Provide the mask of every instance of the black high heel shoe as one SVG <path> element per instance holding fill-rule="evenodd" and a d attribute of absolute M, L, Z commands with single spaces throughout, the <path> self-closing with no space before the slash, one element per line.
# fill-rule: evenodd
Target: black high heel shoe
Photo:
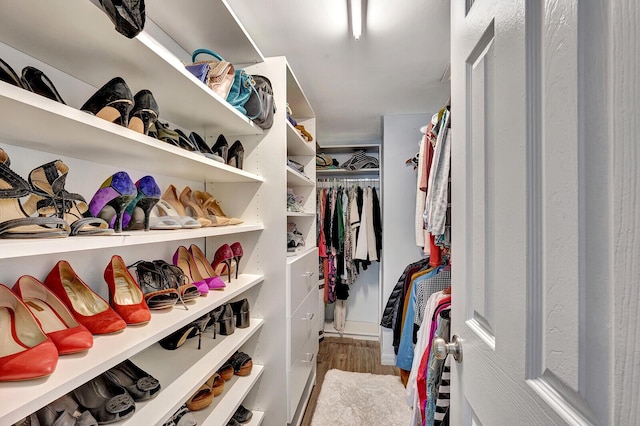
<path fill-rule="evenodd" d="M 143 30 L 146 18 L 145 7 L 144 1 L 124 0 L 100 0 L 100 4 L 114 25 L 117 31 L 128 38 L 133 38 Z"/>
<path fill-rule="evenodd" d="M 131 112 L 128 127 L 133 130 L 143 134 L 148 135 L 150 125 L 158 119 L 159 113 L 159 108 L 153 94 L 148 90 L 140 90 L 134 97 L 134 106 Z"/>
<path fill-rule="evenodd" d="M 137 181 L 135 185 L 137 189 L 137 196 L 132 202 L 128 204 L 123 217 L 123 227 L 127 230 L 142 230 L 149 231 L 150 227 L 150 212 L 160 199 L 161 193 L 160 189 L 152 176 L 145 176 Z"/>
<path fill-rule="evenodd" d="M 223 159 L 224 163 L 227 163 L 227 159 L 228 151 L 229 147 L 226 139 L 224 135 L 220 134 L 217 139 L 215 143 L 211 148 L 211 151 L 215 154 L 219 156 Z"/>
<path fill-rule="evenodd" d="M 103 86 L 85 102 L 81 109 L 105 120 L 127 127 L 129 122 L 129 115 L 134 105 L 133 96 L 125 81 L 120 77 L 115 77 L 108 82 Z"/>
<path fill-rule="evenodd" d="M 231 305 L 227 303 L 224 307 L 222 315 L 219 320 L 220 328 L 219 333 L 225 336 L 233 334 L 235 330 L 235 324 L 233 312 Z"/>
<path fill-rule="evenodd" d="M 23 84 L 21 80 L 16 73 L 9 64 L 7 64 L 4 60 L 0 59 L 0 80 L 18 87 L 23 88 Z"/>
<path fill-rule="evenodd" d="M 202 153 L 207 157 L 220 162 L 224 162 L 221 156 L 215 154 L 212 150 L 206 143 L 202 137 L 196 132 L 191 132 L 188 138 L 199 150 Z"/>
<path fill-rule="evenodd" d="M 205 314 L 205 315 L 190 323 L 157 342 L 165 349 L 170 350 L 174 350 L 180 347 L 185 343 L 187 339 L 198 336 L 198 349 L 201 349 L 201 338 L 210 318 L 210 314 Z"/>
<path fill-rule="evenodd" d="M 235 318 L 235 327 L 240 328 L 248 328 L 250 325 L 250 316 L 249 303 L 247 298 L 234 302 L 230 302 L 231 307 Z"/>
<path fill-rule="evenodd" d="M 229 148 L 227 158 L 227 164 L 236 168 L 241 169 L 243 168 L 244 149 L 240 141 L 236 140 L 233 145 Z"/>
<path fill-rule="evenodd" d="M 63 104 L 66 104 L 49 78 L 40 70 L 31 66 L 27 66 L 22 71 L 22 76 L 21 80 L 25 89 Z"/>

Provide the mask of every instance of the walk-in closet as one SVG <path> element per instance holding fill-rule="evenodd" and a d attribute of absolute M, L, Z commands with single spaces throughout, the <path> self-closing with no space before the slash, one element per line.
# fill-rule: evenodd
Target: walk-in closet
<path fill-rule="evenodd" d="M 0 17 L 0 426 L 303 426 L 640 425 L 640 334 L 638 320 L 640 261 L 640 157 L 636 142 L 640 129 L 640 4 L 631 0 L 599 2 L 478 0 L 388 2 L 376 0 L 181 0 L 5 0 Z"/>

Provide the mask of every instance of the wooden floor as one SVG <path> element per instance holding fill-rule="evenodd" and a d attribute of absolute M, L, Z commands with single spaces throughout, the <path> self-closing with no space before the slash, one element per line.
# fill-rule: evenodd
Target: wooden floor
<path fill-rule="evenodd" d="M 399 375 L 399 370 L 394 366 L 384 366 L 380 364 L 380 350 L 378 341 L 357 340 L 350 338 L 330 337 L 326 337 L 320 342 L 317 360 L 317 372 L 316 385 L 311 394 L 301 425 L 304 426 L 309 426 L 311 422 L 318 398 L 326 372 L 331 369 L 338 369 L 346 371 L 390 375 Z"/>

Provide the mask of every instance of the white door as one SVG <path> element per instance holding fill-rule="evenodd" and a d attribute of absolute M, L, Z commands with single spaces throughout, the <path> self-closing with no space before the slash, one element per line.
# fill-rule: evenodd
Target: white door
<path fill-rule="evenodd" d="M 634 0 L 591 1 L 563 0 L 452 0 L 452 212 L 453 316 L 451 333 L 462 338 L 463 360 L 453 366 L 451 419 L 453 425 L 563 425 L 567 424 L 640 425 L 640 308 L 640 144 L 640 74 L 638 67 L 640 36 L 640 10 Z"/>

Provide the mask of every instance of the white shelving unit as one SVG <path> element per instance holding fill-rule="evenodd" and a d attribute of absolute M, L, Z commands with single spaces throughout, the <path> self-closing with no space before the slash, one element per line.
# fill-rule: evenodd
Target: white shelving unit
<path fill-rule="evenodd" d="M 382 263 L 373 262 L 367 271 L 362 270 L 355 284 L 351 285 L 349 299 L 347 299 L 347 318 L 343 332 L 338 332 L 334 327 L 332 319 L 324 321 L 323 335 L 328 336 L 350 337 L 366 340 L 378 340 L 380 335 L 380 313 L 382 302 Z M 382 198 L 381 187 L 381 168 L 366 168 L 358 170 L 338 169 L 316 169 L 316 175 L 319 187 L 323 185 L 323 181 L 331 183 L 334 179 L 338 182 L 344 181 L 347 186 L 360 181 L 363 186 L 374 185 L 378 188 L 378 195 Z M 381 144 L 371 144 L 335 145 L 316 146 L 318 152 L 325 153 L 338 160 L 341 165 L 346 161 L 357 151 L 362 150 L 366 155 L 374 157 L 381 161 Z M 331 317 L 333 305 L 326 305 L 326 316 Z M 376 291 L 371 291 L 371 286 L 376 286 Z M 366 290 L 361 287 L 367 286 Z"/>
<path fill-rule="evenodd" d="M 11 156 L 11 168 L 25 178 L 32 168 L 60 157 L 71 169 L 66 185 L 89 200 L 101 183 L 115 171 L 126 170 L 135 180 L 145 174 L 153 175 L 163 191 L 169 183 L 209 191 L 223 202 L 225 213 L 243 219 L 241 225 L 191 230 L 125 232 L 113 236 L 79 237 L 45 240 L 0 240 L 0 282 L 11 285 L 19 275 L 30 274 L 42 279 L 59 259 L 67 259 L 81 278 L 104 297 L 103 267 L 112 254 L 120 254 L 128 265 L 138 260 L 170 259 L 178 245 L 196 244 L 204 248 L 210 260 L 220 244 L 241 241 L 244 251 L 237 280 L 235 276 L 224 290 L 209 293 L 184 309 L 178 306 L 169 312 L 152 312 L 152 320 L 143 327 L 130 327 L 116 335 L 96 336 L 94 345 L 86 354 L 62 356 L 50 378 L 0 384 L 0 424 L 12 424 L 129 357 L 160 381 L 163 389 L 155 399 L 137 406 L 136 414 L 126 424 L 162 424 L 236 349 L 248 353 L 255 363 L 251 376 L 228 381 L 228 389 L 206 410 L 197 414 L 202 424 L 224 426 L 240 403 L 255 413 L 250 425 L 280 426 L 287 423 L 287 401 L 280 396 L 287 383 L 288 366 L 283 352 L 289 337 L 286 332 L 286 239 L 287 220 L 297 221 L 310 249 L 315 245 L 315 190 L 314 145 L 305 142 L 285 119 L 286 102 L 291 105 L 296 119 L 315 135 L 314 112 L 284 58 L 270 58 L 266 61 L 224 0 L 201 2 L 194 8 L 179 4 L 147 5 L 148 18 L 144 31 L 131 40 L 116 32 L 106 14 L 92 1 L 72 0 L 58 4 L 29 0 L 12 1 L 0 18 L 0 56 L 17 70 L 26 65 L 38 66 L 52 79 L 68 106 L 0 82 L 0 104 L 4 119 L 0 131 L 0 146 Z M 78 109 L 98 88 L 115 76 L 122 76 L 133 92 L 149 88 L 160 106 L 160 121 L 202 134 L 211 145 L 220 133 L 230 141 L 240 140 L 245 148 L 244 171 L 225 165 L 94 117 Z M 211 47 L 236 64 L 251 64 L 273 82 L 277 111 L 272 129 L 263 131 L 192 76 L 184 67 L 196 47 Z M 155 342 L 220 305 L 244 298 L 251 302 L 251 326 L 228 336 L 202 339 L 202 349 L 195 351 L 196 338 L 174 351 L 165 351 Z M 292 185 L 303 193 L 306 213 L 289 215 L 286 211 L 286 188 Z M 285 151 L 307 166 L 308 179 L 294 171 L 285 170 Z"/>

